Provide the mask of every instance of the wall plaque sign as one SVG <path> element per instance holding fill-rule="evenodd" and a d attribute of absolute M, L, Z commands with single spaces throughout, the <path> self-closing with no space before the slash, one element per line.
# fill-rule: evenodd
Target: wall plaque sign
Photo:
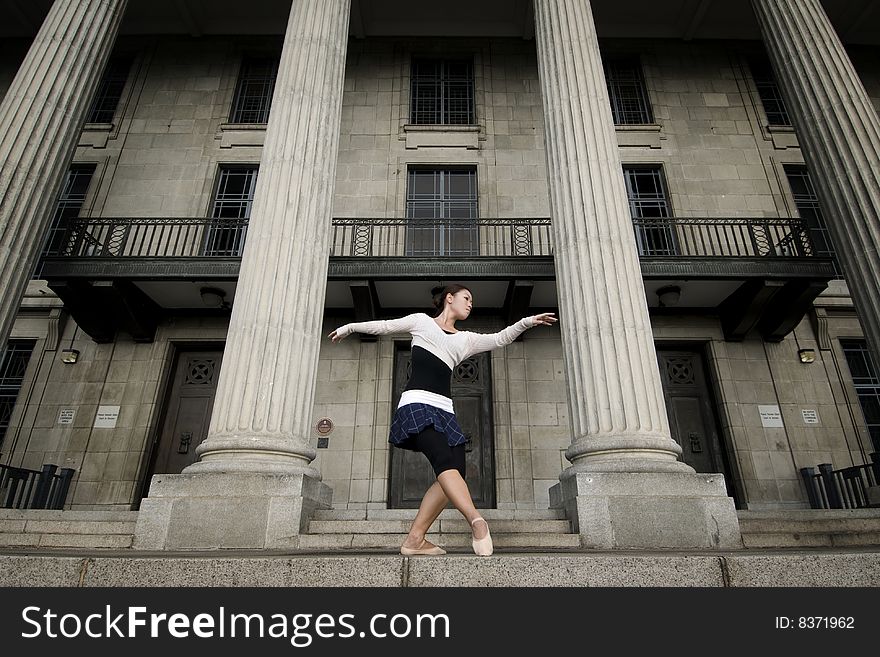
<path fill-rule="evenodd" d="M 99 406 L 95 417 L 94 428 L 116 428 L 120 409 L 118 405 L 111 406 Z"/>
<path fill-rule="evenodd" d="M 783 428 L 784 426 L 780 410 L 778 405 L 759 405 L 758 408 L 759 414 L 761 418 L 762 426 L 766 428 Z"/>

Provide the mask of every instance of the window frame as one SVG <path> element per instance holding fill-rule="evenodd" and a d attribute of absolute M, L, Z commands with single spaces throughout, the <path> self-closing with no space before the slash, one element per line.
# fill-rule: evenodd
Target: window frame
<path fill-rule="evenodd" d="M 444 58 L 413 56 L 410 63 L 409 125 L 477 126 L 475 70 L 474 57 L 448 57 Z M 450 121 L 450 115 L 454 113 L 450 106 L 454 100 L 461 100 L 462 96 L 454 97 L 451 90 L 456 87 L 464 88 L 464 101 L 468 107 L 463 111 L 459 110 L 455 113 L 463 116 L 466 112 L 465 121 Z M 435 88 L 436 96 L 426 96 L 427 102 L 433 101 L 435 107 L 433 111 L 419 109 L 416 103 L 424 99 L 418 95 L 421 88 L 430 89 L 431 85 Z M 417 75 L 418 66 L 433 63 L 437 68 L 437 75 Z M 467 68 L 467 76 L 452 76 L 449 70 L 455 64 L 464 64 Z M 435 120 L 421 120 L 423 114 L 430 112 Z"/>
<path fill-rule="evenodd" d="M 479 255 L 479 183 L 476 165 L 450 165 L 440 166 L 415 165 L 408 168 L 405 195 L 405 215 L 407 219 L 405 241 L 405 255 L 429 257 L 473 257 Z M 422 194 L 415 191 L 416 176 L 431 174 L 434 180 L 434 193 Z M 451 190 L 454 180 L 451 176 L 459 176 L 466 173 L 468 190 L 467 195 L 453 194 Z M 433 206 L 431 216 L 417 216 L 424 214 L 420 209 L 421 203 L 423 208 Z M 466 241 L 466 246 L 457 246 L 456 242 Z M 453 216 L 457 214 L 467 214 L 463 217 Z M 425 246 L 426 236 L 429 246 Z"/>
<path fill-rule="evenodd" d="M 653 125 L 655 121 L 651 102 L 648 92 L 642 62 L 638 56 L 629 56 L 620 55 L 603 57 L 603 67 L 613 120 L 616 126 Z M 632 97 L 626 97 L 620 92 L 628 85 L 636 90 Z M 624 65 L 629 65 L 633 75 L 628 78 L 620 76 Z M 638 106 L 636 110 L 628 109 L 623 105 L 627 101 L 635 102 Z M 629 115 L 633 115 L 637 120 L 628 120 Z"/>
<path fill-rule="evenodd" d="M 202 256 L 217 257 L 240 257 L 243 252 L 247 231 L 247 224 L 252 211 L 259 170 L 259 163 L 224 163 L 219 165 L 207 216 L 213 220 L 205 232 L 201 252 Z M 246 192 L 238 195 L 232 194 L 226 195 L 222 188 L 232 174 L 243 174 L 247 175 Z M 223 208 L 234 208 L 237 203 L 244 209 L 235 216 L 228 216 L 223 213 Z"/>
<path fill-rule="evenodd" d="M 230 124 L 251 125 L 262 125 L 268 123 L 280 64 L 280 54 L 246 54 L 242 56 L 230 109 L 229 120 Z M 246 95 L 246 87 L 250 84 L 262 84 L 262 90 L 260 94 Z M 262 64 L 268 64 L 269 74 L 250 73 L 249 68 L 255 68 Z M 244 106 L 248 99 L 256 99 L 258 105 L 256 109 Z M 250 120 L 254 118 L 260 120 Z"/>

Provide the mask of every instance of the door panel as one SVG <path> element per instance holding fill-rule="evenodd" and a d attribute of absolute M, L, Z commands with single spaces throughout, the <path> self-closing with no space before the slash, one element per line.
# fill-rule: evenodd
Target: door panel
<path fill-rule="evenodd" d="M 187 351 L 178 353 L 172 382 L 163 417 L 161 434 L 157 440 L 153 467 L 149 475 L 163 473 L 178 474 L 186 467 L 196 461 L 195 449 L 207 436 L 222 359 L 223 351 Z"/>
<path fill-rule="evenodd" d="M 701 353 L 696 351 L 658 349 L 657 354 L 672 436 L 682 447 L 682 460 L 700 473 L 724 473 L 726 482 L 730 485 L 730 474 L 726 465 L 720 438 L 717 428 L 718 424 L 711 393 L 709 389 Z"/>

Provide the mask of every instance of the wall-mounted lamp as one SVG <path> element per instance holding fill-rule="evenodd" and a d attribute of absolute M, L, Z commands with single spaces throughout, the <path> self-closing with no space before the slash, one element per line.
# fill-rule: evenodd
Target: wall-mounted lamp
<path fill-rule="evenodd" d="M 801 363 L 813 363 L 816 358 L 816 354 L 814 349 L 799 349 L 798 354 Z"/>
<path fill-rule="evenodd" d="M 225 304 L 224 300 L 226 295 L 226 291 L 216 288 L 206 287 L 200 289 L 200 293 L 201 299 L 205 306 L 212 308 L 222 308 Z"/>
<path fill-rule="evenodd" d="M 72 364 L 77 362 L 80 352 L 75 349 L 66 349 L 61 351 L 61 361 L 66 364 Z"/>
<path fill-rule="evenodd" d="M 681 289 L 679 286 L 665 286 L 657 289 L 656 293 L 658 298 L 659 307 L 667 307 L 674 306 L 680 301 Z"/>

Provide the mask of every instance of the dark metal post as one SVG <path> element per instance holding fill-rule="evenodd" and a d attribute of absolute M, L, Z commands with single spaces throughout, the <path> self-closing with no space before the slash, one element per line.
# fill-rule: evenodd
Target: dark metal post
<path fill-rule="evenodd" d="M 816 490 L 815 477 L 815 468 L 811 467 L 804 467 L 800 469 L 800 473 L 803 479 L 806 489 L 809 502 L 812 509 L 821 509 L 822 505 Z"/>
<path fill-rule="evenodd" d="M 833 471 L 833 465 L 826 463 L 824 464 L 819 464 L 818 467 L 824 486 L 829 508 L 836 509 L 844 508 L 838 492 Z"/>
<path fill-rule="evenodd" d="M 42 470 L 38 476 L 38 481 L 33 499 L 27 508 L 40 509 L 45 509 L 48 500 L 53 478 L 57 469 L 57 465 L 48 464 L 44 464 Z"/>
<path fill-rule="evenodd" d="M 873 485 L 880 486 L 880 452 L 873 452 L 870 456 L 872 461 L 871 466 L 873 474 L 874 480 Z"/>
<path fill-rule="evenodd" d="M 74 472 L 74 469 L 68 468 L 61 468 L 58 476 L 56 480 L 56 484 L 49 508 L 60 510 L 64 508 L 67 496 Z"/>

